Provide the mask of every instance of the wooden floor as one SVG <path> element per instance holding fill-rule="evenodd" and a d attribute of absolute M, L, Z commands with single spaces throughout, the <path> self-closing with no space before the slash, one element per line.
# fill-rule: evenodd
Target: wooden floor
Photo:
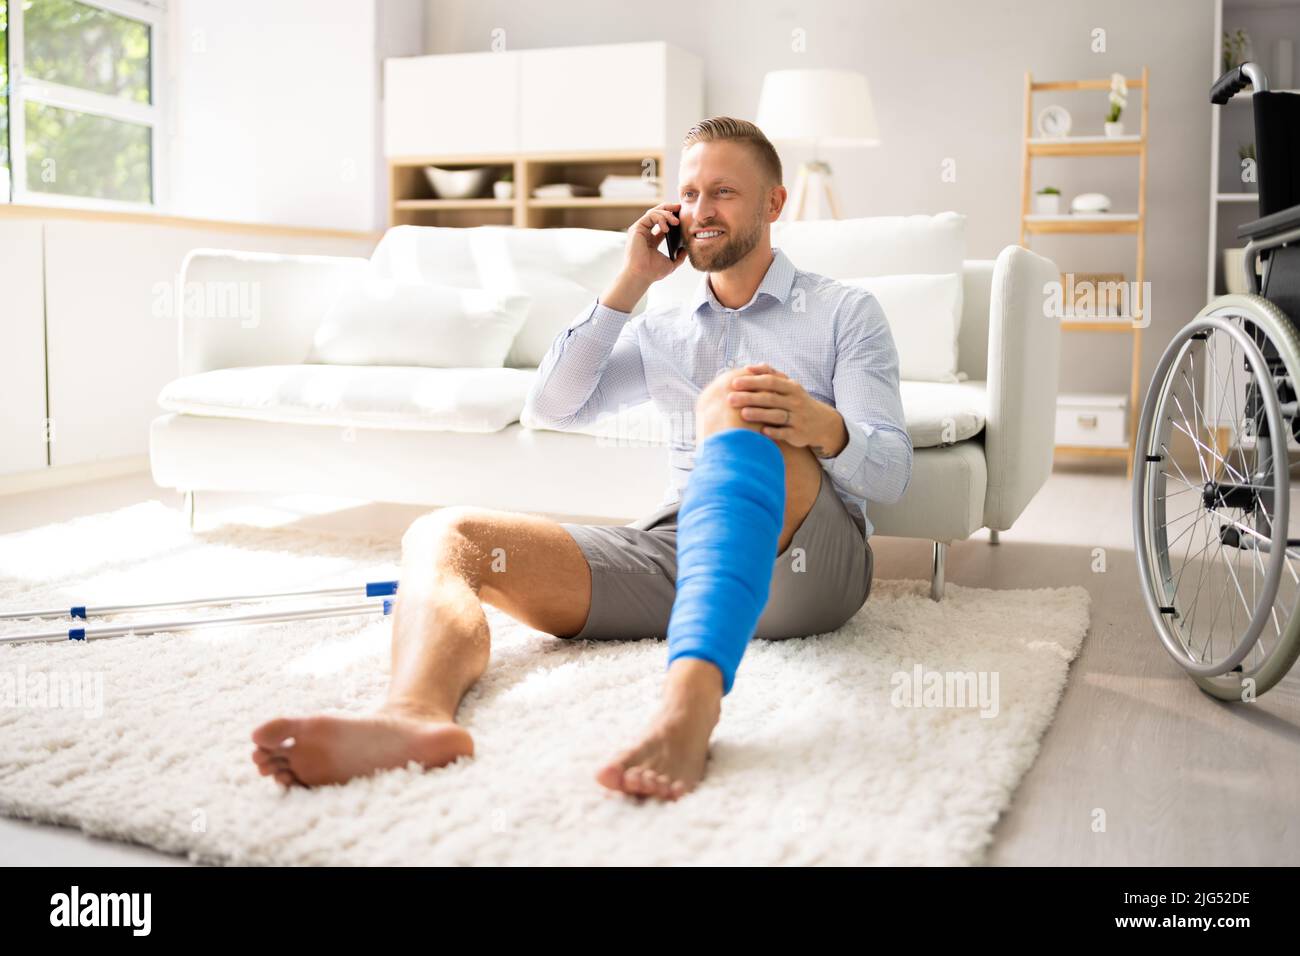
<path fill-rule="evenodd" d="M 1154 636 L 1138 591 L 1129 514 L 1129 488 L 1120 469 L 1108 464 L 1061 465 L 1014 528 L 991 546 L 985 533 L 949 548 L 948 581 L 963 585 L 1010 589 L 1083 584 L 1093 597 L 1091 628 L 1040 753 L 998 825 L 988 860 L 993 865 L 1296 865 L 1300 857 L 1300 668 L 1253 704 L 1223 704 L 1202 693 L 1171 661 Z M 208 494 L 200 497 L 200 520 L 291 522 L 318 529 L 400 533 L 423 508 L 344 502 L 311 499 Z M 180 510 L 180 495 L 155 487 L 146 473 L 107 481 L 0 498 L 0 534 L 155 498 Z M 74 831 L 0 819 L 0 863 L 125 864 L 185 862 L 144 849 L 89 839 Z M 929 578 L 930 547 L 926 542 L 873 537 L 878 578 Z M 1104 549 L 1105 571 L 1094 572 L 1098 548 Z"/>

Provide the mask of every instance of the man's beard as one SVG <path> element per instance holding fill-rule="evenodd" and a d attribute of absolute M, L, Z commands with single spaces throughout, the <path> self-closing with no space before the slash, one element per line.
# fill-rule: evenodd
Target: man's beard
<path fill-rule="evenodd" d="M 761 210 L 753 222 L 751 229 L 739 235 L 728 232 L 722 241 L 722 245 L 705 255 L 699 255 L 700 247 L 697 240 L 693 240 L 688 249 L 688 257 L 694 269 L 704 272 L 721 272 L 736 264 L 755 248 L 761 236 L 763 219 Z M 710 245 L 719 243 L 714 239 Z"/>

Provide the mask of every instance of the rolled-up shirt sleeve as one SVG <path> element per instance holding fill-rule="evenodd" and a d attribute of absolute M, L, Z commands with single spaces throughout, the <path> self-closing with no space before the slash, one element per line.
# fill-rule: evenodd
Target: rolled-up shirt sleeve
<path fill-rule="evenodd" d="M 637 325 L 643 318 L 631 319 L 631 313 L 608 308 L 597 300 L 556 338 L 540 365 L 535 379 L 526 398 L 521 420 L 525 426 L 564 429 L 589 424 L 602 414 L 647 401 L 649 396 L 637 333 Z"/>
<path fill-rule="evenodd" d="M 899 357 L 882 307 L 872 294 L 862 291 L 845 295 L 836 323 L 836 356 L 833 375 L 833 403 L 844 419 L 849 440 L 837 456 L 819 459 L 834 482 L 862 499 L 887 504 L 900 500 L 910 482 L 914 447 L 906 430 L 899 385 Z"/>

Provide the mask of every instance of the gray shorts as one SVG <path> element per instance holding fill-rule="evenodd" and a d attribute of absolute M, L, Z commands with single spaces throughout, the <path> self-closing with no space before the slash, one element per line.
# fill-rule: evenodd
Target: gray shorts
<path fill-rule="evenodd" d="M 840 627 L 862 607 L 870 592 L 874 561 L 869 543 L 823 469 L 818 497 L 784 552 L 774 560 L 768 601 L 757 623 L 755 638 L 778 639 L 824 633 Z M 572 639 L 630 639 L 665 636 L 675 596 L 677 516 L 678 502 L 622 527 L 560 523 L 573 537 L 588 561 L 592 577 L 591 607 L 585 626 Z"/>

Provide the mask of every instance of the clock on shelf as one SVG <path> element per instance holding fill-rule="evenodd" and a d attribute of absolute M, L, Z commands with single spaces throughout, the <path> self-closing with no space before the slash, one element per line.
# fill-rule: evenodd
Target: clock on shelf
<path fill-rule="evenodd" d="M 1038 116 L 1037 123 L 1040 136 L 1047 138 L 1062 138 L 1068 135 L 1072 126 L 1072 119 L 1070 113 L 1063 107 L 1059 105 L 1052 105 L 1043 109 Z"/>

